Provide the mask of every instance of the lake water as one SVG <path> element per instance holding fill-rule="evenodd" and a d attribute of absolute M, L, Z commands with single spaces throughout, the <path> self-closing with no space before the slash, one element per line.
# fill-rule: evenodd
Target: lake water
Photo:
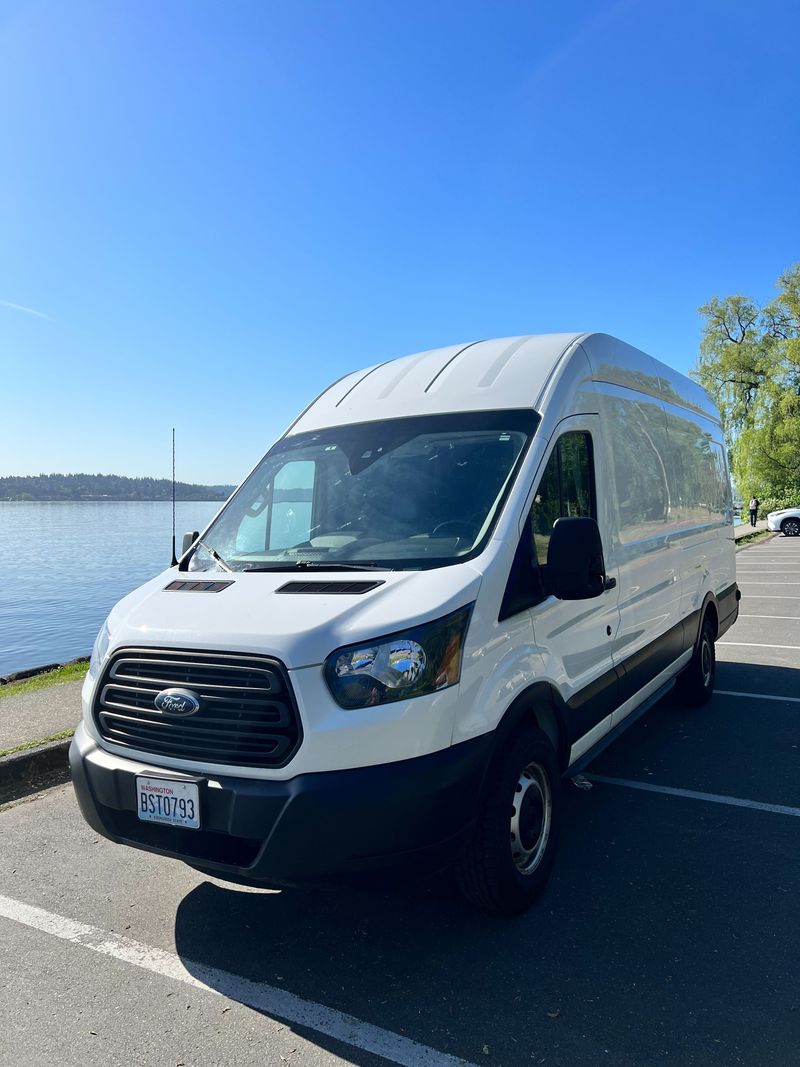
<path fill-rule="evenodd" d="M 0 675 L 89 654 L 100 625 L 115 602 L 171 563 L 171 502 L 100 502 L 0 502 Z M 202 529 L 222 504 L 218 502 L 178 502 L 176 506 L 178 552 L 184 530 Z"/>

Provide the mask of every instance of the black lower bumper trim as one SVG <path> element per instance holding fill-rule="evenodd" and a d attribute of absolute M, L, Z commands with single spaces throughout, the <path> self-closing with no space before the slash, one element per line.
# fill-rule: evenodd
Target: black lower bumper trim
<path fill-rule="evenodd" d="M 286 885 L 334 881 L 375 870 L 404 867 L 414 870 L 437 870 L 447 865 L 466 841 L 477 816 L 483 776 L 491 754 L 492 734 L 422 757 L 373 767 L 302 775 L 283 781 L 214 776 L 213 785 L 199 774 L 201 831 L 146 822 L 137 818 L 135 777 L 140 764 L 105 753 L 81 726 L 69 750 L 73 782 L 82 813 L 93 829 L 112 840 L 180 859 L 204 870 L 253 884 Z M 166 777 L 186 777 L 169 770 L 149 772 Z"/>
<path fill-rule="evenodd" d="M 737 583 L 733 583 L 718 595 L 718 608 L 719 622 L 717 638 L 721 637 L 735 622 L 738 616 L 741 594 Z"/>

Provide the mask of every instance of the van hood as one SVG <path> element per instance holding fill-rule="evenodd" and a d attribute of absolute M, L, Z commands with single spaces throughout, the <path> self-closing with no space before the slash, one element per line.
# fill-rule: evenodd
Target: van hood
<path fill-rule="evenodd" d="M 278 657 L 290 670 L 322 663 L 336 648 L 390 634 L 443 616 L 476 600 L 482 574 L 467 562 L 426 571 L 371 572 L 178 572 L 175 568 L 167 570 L 120 601 L 109 615 L 110 651 L 123 647 L 176 648 L 255 653 Z M 315 590 L 333 583 L 338 587 L 375 583 L 367 592 L 332 592 Z M 218 590 L 166 588 L 173 584 L 204 586 L 215 582 L 230 583 Z M 290 584 L 301 588 L 292 592 Z"/>

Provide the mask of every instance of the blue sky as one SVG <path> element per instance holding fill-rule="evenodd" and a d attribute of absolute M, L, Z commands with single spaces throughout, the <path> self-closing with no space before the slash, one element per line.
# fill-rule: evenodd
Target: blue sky
<path fill-rule="evenodd" d="M 793 0 L 622 0 L 606 2 L 265 2 L 0 0 L 0 99 L 3 103 L 0 187 L 0 474 L 79 471 L 167 475 L 171 426 L 177 427 L 179 478 L 207 482 L 238 481 L 313 395 L 348 370 L 422 349 L 479 338 L 548 331 L 595 329 L 616 334 L 685 372 L 696 357 L 700 326 L 696 308 L 714 294 L 744 292 L 767 301 L 778 273 L 800 258 L 800 67 L 796 55 L 800 8 Z"/>

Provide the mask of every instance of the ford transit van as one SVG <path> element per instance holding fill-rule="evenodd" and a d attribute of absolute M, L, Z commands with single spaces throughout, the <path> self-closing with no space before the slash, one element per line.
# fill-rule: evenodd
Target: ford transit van
<path fill-rule="evenodd" d="M 204 531 L 186 536 L 181 561 L 117 603 L 97 637 L 83 692 L 84 715 L 69 752 L 81 812 L 96 831 L 114 841 L 179 859 L 214 876 L 255 885 L 284 886 L 349 879 L 376 870 L 426 871 L 453 867 L 465 896 L 486 911 L 509 914 L 526 909 L 544 886 L 554 860 L 560 829 L 562 779 L 589 761 L 599 745 L 674 685 L 689 704 L 703 704 L 714 691 L 715 642 L 736 620 L 738 609 L 730 483 L 718 414 L 700 387 L 640 351 L 604 334 L 558 334 L 485 341 L 429 351 L 369 367 L 337 381 L 312 403 L 277 441 Z"/>

